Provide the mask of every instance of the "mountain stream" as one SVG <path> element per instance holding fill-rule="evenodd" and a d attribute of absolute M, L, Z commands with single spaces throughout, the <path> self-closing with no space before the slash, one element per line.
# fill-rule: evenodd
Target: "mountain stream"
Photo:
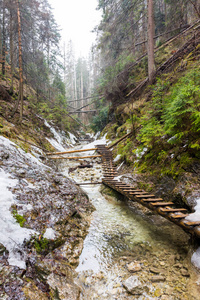
<path fill-rule="evenodd" d="M 95 208 L 90 221 L 90 226 L 76 270 L 77 274 L 76 280 L 82 291 L 80 299 L 168 299 L 166 300 L 175 299 L 198 299 L 200 284 L 200 279 L 199 274 L 191 264 L 191 252 L 189 236 L 176 226 L 159 216 L 155 215 L 135 203 L 130 207 L 123 197 L 107 188 L 102 185 L 94 185 L 82 185 L 81 187 L 87 194 Z M 100 159 L 98 158 L 92 160 L 86 159 L 94 167 L 90 168 L 76 168 L 80 163 L 80 161 L 63 160 L 59 167 L 63 173 L 78 183 L 97 181 L 101 181 L 102 173 Z M 100 140 L 93 143 L 75 148 L 93 148 L 95 144 L 105 143 L 105 140 Z M 69 168 L 72 168 L 69 173 Z"/>

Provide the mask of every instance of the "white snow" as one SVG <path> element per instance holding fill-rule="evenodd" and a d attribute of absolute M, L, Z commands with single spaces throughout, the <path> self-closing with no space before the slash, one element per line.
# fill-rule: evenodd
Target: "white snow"
<path fill-rule="evenodd" d="M 47 228 L 43 236 L 45 238 L 53 240 L 56 238 L 56 232 L 51 228 Z"/>
<path fill-rule="evenodd" d="M 116 162 L 120 160 L 121 156 L 119 153 L 114 159 L 113 161 Z"/>
<path fill-rule="evenodd" d="M 194 252 L 191 258 L 191 261 L 193 265 L 199 269 L 200 269 L 200 247 L 195 251 L 197 252 Z"/>
<path fill-rule="evenodd" d="M 59 151 L 62 152 L 66 151 L 66 148 L 65 148 L 54 139 L 52 138 L 46 138 L 53 147 Z"/>
<path fill-rule="evenodd" d="M 27 153 L 16 145 L 14 142 L 12 142 L 8 139 L 2 136 L 0 136 L 0 146 L 3 146 L 3 148 L 8 149 L 9 149 L 9 154 L 11 155 L 13 154 L 18 156 L 18 157 L 22 156 L 20 157 L 26 158 L 29 162 L 30 163 L 31 161 L 32 165 L 34 165 L 41 166 L 45 168 L 49 168 L 42 163 L 39 160 L 29 153 Z"/>
<path fill-rule="evenodd" d="M 197 199 L 196 200 L 196 206 L 194 208 L 195 212 L 190 214 L 185 219 L 192 222 L 199 221 L 200 221 L 200 198 L 199 198 Z"/>
<path fill-rule="evenodd" d="M 137 158 L 141 158 L 145 153 L 148 149 L 147 147 L 142 148 L 144 149 L 138 148 L 136 149 L 135 153 Z"/>
<path fill-rule="evenodd" d="M 77 138 L 72 133 L 68 132 L 69 136 L 67 139 L 64 132 L 60 132 L 56 131 L 54 127 L 52 127 L 45 119 L 44 121 L 45 125 L 48 127 L 54 136 L 54 138 L 46 138 L 53 147 L 59 151 L 63 152 L 67 150 L 66 149 L 65 144 L 72 146 L 76 144 Z"/>
<path fill-rule="evenodd" d="M 124 163 L 124 160 L 117 168 L 117 170 L 121 170 L 120 169 Z"/>
<path fill-rule="evenodd" d="M 100 131 L 99 131 L 95 134 L 94 139 L 96 140 L 100 135 Z"/>
<path fill-rule="evenodd" d="M 114 177 L 114 180 L 120 181 L 120 180 L 123 175 L 119 175 L 119 176 Z"/>
<path fill-rule="evenodd" d="M 18 182 L 18 180 L 10 178 L 10 174 L 4 172 L 4 170 L 0 169 L 0 188 L 1 192 L 0 197 L 0 229 L 1 227 L 0 236 L 0 243 L 4 245 L 9 252 L 9 256 L 8 260 L 9 264 L 13 266 L 17 266 L 22 269 L 26 269 L 25 261 L 25 257 L 23 255 L 22 250 L 21 252 L 22 245 L 25 239 L 30 239 L 31 235 L 35 234 L 35 231 L 29 229 L 23 228 L 19 225 L 11 214 L 9 210 L 11 206 L 15 201 L 12 192 L 7 188 L 14 187 Z M 8 142 L 4 140 L 5 144 Z M 9 142 L 7 146 L 10 146 Z"/>
<path fill-rule="evenodd" d="M 73 133 L 68 132 L 70 138 L 70 142 L 72 145 L 76 144 L 77 138 L 76 139 L 75 135 L 71 134 Z"/>

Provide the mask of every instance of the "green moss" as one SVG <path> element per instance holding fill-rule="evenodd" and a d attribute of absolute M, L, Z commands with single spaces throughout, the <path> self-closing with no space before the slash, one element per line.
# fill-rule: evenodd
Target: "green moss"
<path fill-rule="evenodd" d="M 37 239 L 35 239 L 34 244 L 35 250 L 36 248 L 37 253 L 41 254 L 45 252 L 48 252 L 49 248 L 49 242 L 50 244 L 49 240 L 43 237 Z"/>
<path fill-rule="evenodd" d="M 13 210 L 13 215 L 14 217 L 21 227 L 23 227 L 23 226 L 26 221 L 26 219 L 22 216 L 18 214 L 16 210 Z"/>

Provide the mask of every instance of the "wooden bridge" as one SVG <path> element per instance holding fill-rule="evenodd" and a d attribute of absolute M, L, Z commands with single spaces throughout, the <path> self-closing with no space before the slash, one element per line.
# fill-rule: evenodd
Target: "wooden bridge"
<path fill-rule="evenodd" d="M 136 189 L 132 186 L 121 181 L 116 180 L 115 178 L 117 175 L 117 171 L 113 161 L 112 153 L 110 149 L 123 140 L 131 135 L 131 133 L 129 133 L 110 146 L 102 145 L 96 145 L 96 147 L 91 149 L 75 150 L 62 152 L 53 153 L 57 155 L 93 150 L 95 150 L 100 154 L 94 155 L 78 157 L 63 157 L 59 156 L 53 157 L 51 152 L 47 154 L 52 156 L 50 158 L 73 159 L 79 159 L 86 158 L 101 157 L 103 170 L 103 174 L 102 183 L 123 195 L 129 199 L 137 202 L 179 226 L 183 228 L 183 230 L 195 237 L 199 239 L 200 237 L 200 221 L 192 222 L 186 219 L 189 214 L 188 210 L 184 208 L 177 208 L 175 204 L 171 201 L 166 201 L 162 198 L 157 198 L 154 194 L 150 194 L 140 189 Z"/>

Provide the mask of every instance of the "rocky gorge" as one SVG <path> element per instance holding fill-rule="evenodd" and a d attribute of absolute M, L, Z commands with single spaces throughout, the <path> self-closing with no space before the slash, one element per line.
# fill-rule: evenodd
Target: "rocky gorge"
<path fill-rule="evenodd" d="M 1 271 L 0 294 L 1 299 L 126 299 L 197 299 L 200 287 L 200 280 L 199 271 L 191 263 L 194 246 L 191 242 L 190 236 L 174 225 L 137 204 L 129 201 L 117 193 L 102 185 L 81 185 L 81 189 L 76 183 L 100 182 L 102 177 L 101 162 L 100 158 L 86 160 L 89 168 L 79 168 L 80 161 L 71 162 L 63 160 L 57 163 L 47 160 L 39 148 L 32 147 L 32 154 L 23 150 L 8 138 L 1 136 L 0 141 L 1 171 L 0 175 L 3 183 L 1 201 L 1 227 L 5 237 L 0 236 L 1 249 L 0 254 Z M 144 178 L 135 176 L 119 163 L 120 180 L 137 185 L 142 183 L 146 187 Z M 94 147 L 95 143 L 107 143 L 105 137 L 90 144 L 76 146 L 76 148 L 85 147 Z M 49 141 L 54 145 L 58 145 L 60 141 L 55 131 L 51 130 L 54 135 Z M 169 191 L 165 187 L 174 185 L 165 181 L 165 185 L 158 186 L 156 191 Z M 5 199 L 7 204 L 5 209 Z"/>

